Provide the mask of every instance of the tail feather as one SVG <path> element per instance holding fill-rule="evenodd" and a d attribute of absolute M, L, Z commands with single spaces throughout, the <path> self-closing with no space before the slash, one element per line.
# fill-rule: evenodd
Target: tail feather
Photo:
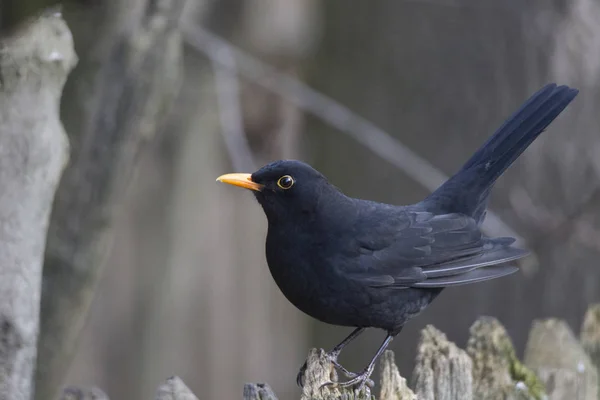
<path fill-rule="evenodd" d="M 488 195 L 497 178 L 501 175 L 568 105 L 577 96 L 578 90 L 554 84 L 548 84 L 533 95 L 509 118 L 500 127 L 475 153 L 463 166 L 459 171 L 441 186 L 424 201 L 431 207 L 433 205 L 436 210 L 449 213 L 461 213 L 472 216 L 478 220 L 482 218 L 484 213 Z"/>

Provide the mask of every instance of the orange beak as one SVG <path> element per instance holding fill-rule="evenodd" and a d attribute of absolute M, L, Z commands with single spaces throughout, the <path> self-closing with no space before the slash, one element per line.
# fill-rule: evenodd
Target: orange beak
<path fill-rule="evenodd" d="M 225 183 L 244 188 L 256 191 L 262 191 L 264 185 L 253 182 L 251 178 L 251 174 L 243 173 L 232 173 L 219 176 L 216 180 Z"/>

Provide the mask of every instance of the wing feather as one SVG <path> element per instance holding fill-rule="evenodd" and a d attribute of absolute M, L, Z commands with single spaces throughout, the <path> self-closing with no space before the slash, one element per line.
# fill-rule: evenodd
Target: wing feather
<path fill-rule="evenodd" d="M 374 228 L 375 232 L 365 232 L 363 238 L 357 238 L 359 247 L 357 267 L 352 271 L 347 271 L 346 276 L 359 281 L 371 287 L 384 287 L 405 288 L 409 287 L 430 288 L 453 286 L 483 281 L 514 273 L 518 268 L 506 264 L 529 255 L 527 251 L 512 246 L 514 239 L 505 237 L 499 238 L 488 238 L 483 236 L 476 221 L 470 217 L 460 214 L 435 215 L 431 213 L 403 208 L 393 217 L 383 221 Z"/>
<path fill-rule="evenodd" d="M 423 281 L 409 285 L 410 287 L 425 288 L 438 288 L 468 284 L 494 279 L 508 275 L 518 271 L 517 267 L 509 265 L 495 265 L 488 267 L 478 268 L 462 274 L 449 276 L 443 276 L 435 278 L 429 278 Z"/>

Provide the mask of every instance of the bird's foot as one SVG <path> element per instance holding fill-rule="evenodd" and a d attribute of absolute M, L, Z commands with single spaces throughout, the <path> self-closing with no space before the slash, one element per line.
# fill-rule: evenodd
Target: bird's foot
<path fill-rule="evenodd" d="M 360 375 L 357 373 L 352 372 L 348 370 L 336 361 L 332 361 L 332 364 L 338 369 L 347 377 L 351 379 L 354 379 Z M 373 387 L 374 383 L 371 379 L 367 379 L 366 383 L 368 386 Z"/>
<path fill-rule="evenodd" d="M 302 388 L 303 386 L 303 378 L 306 371 L 307 366 L 307 362 L 305 361 L 304 363 L 299 370 L 299 371 L 296 378 L 297 385 Z"/>
<path fill-rule="evenodd" d="M 325 354 L 325 356 L 334 367 L 341 371 L 347 378 L 353 379 L 359 375 L 348 370 L 340 364 L 337 360 L 338 356 L 339 356 L 339 352 L 332 351 Z M 307 365 L 306 360 L 301 367 L 297 375 L 296 380 L 298 386 L 303 387 L 303 378 L 306 371 Z M 371 388 L 373 385 L 373 381 L 369 379 L 370 384 Z"/>
<path fill-rule="evenodd" d="M 343 372 L 347 375 L 352 377 L 349 381 L 343 382 L 328 382 L 322 385 L 321 388 L 328 386 L 347 387 L 356 386 L 355 391 L 359 392 L 366 386 L 371 389 L 374 385 L 374 382 L 369 378 L 373 371 L 373 367 L 371 366 L 362 372 L 358 374 L 347 371 Z"/>

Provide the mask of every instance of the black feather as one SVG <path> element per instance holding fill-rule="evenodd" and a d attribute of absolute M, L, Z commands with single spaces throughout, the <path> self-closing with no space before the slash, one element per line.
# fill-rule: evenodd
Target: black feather
<path fill-rule="evenodd" d="M 579 90 L 553 84 L 548 84 L 533 95 L 510 117 L 498 129 L 463 166 L 459 171 L 423 201 L 429 209 L 434 209 L 438 212 L 453 213 L 461 213 L 474 217 L 477 221 L 481 221 L 484 214 L 486 202 L 491 188 L 497 179 L 547 127 L 577 95 Z"/>
<path fill-rule="evenodd" d="M 396 335 L 406 322 L 420 313 L 445 287 L 479 282 L 500 277 L 518 271 L 511 263 L 527 255 L 527 251 L 515 248 L 513 238 L 491 238 L 483 236 L 480 224 L 484 217 L 487 199 L 495 181 L 576 96 L 577 90 L 552 84 L 543 88 L 525 102 L 461 168 L 458 172 L 424 201 L 406 206 L 386 204 L 349 197 L 328 182 L 324 176 L 305 163 L 289 160 L 276 161 L 251 174 L 251 180 L 262 185 L 263 190 L 252 191 L 265 212 L 268 222 L 266 257 L 272 276 L 286 298 L 300 310 L 322 321 L 332 324 L 359 327 L 375 327 L 387 330 L 390 335 Z M 276 183 L 284 175 L 291 175 L 294 185 L 284 189 Z"/>

